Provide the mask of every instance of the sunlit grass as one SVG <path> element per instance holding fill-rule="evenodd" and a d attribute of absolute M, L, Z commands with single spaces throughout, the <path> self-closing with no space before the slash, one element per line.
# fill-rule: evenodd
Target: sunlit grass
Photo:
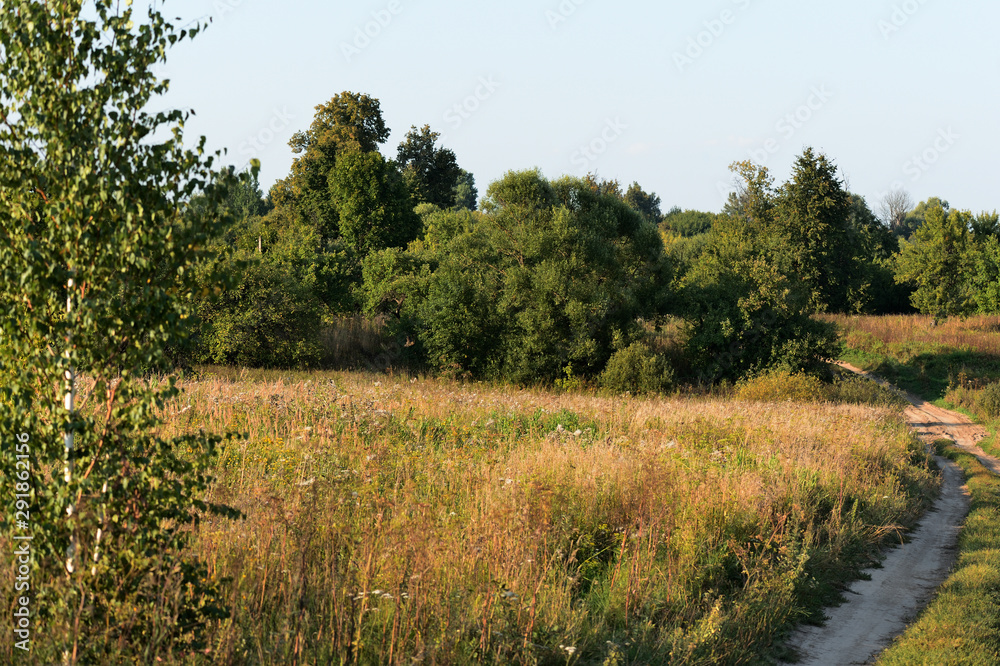
<path fill-rule="evenodd" d="M 878 545 L 915 520 L 936 484 L 924 457 L 893 408 L 835 404 L 605 397 L 357 373 L 269 373 L 209 369 L 201 378 L 186 382 L 184 398 L 167 407 L 165 433 L 235 429 L 245 434 L 222 451 L 215 500 L 229 502 L 247 514 L 241 523 L 205 521 L 198 534 L 197 551 L 217 578 L 226 578 L 234 616 L 216 627 L 210 661 L 217 663 L 510 663 L 734 663 L 763 658 L 791 623 L 815 615 L 819 604 L 834 599 L 842 579 L 876 558 Z"/>

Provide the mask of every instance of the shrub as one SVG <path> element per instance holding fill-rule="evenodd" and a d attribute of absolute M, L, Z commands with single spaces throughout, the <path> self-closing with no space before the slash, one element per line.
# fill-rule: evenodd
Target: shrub
<path fill-rule="evenodd" d="M 615 333 L 620 331 L 631 341 L 641 332 L 636 320 L 660 313 L 666 280 L 662 245 L 655 226 L 613 194 L 596 193 L 585 181 L 571 178 L 550 182 L 534 171 L 510 173 L 490 186 L 481 215 L 461 214 L 438 215 L 439 225 L 428 225 L 428 238 L 396 256 L 386 254 L 364 264 L 366 303 L 369 311 L 393 310 L 433 367 L 447 374 L 521 382 L 552 381 L 567 374 L 590 379 L 603 369 L 615 348 Z"/>
<path fill-rule="evenodd" d="M 653 353 L 644 343 L 636 342 L 614 353 L 610 358 L 604 370 L 598 377 L 598 384 L 603 388 L 619 393 L 630 392 L 634 394 L 647 393 L 662 393 L 671 389 L 674 383 L 673 372 L 662 355 Z"/>
<path fill-rule="evenodd" d="M 1000 382 L 995 382 L 987 385 L 977 394 L 976 405 L 981 416 L 988 420 L 993 420 L 1000 417 Z"/>
<path fill-rule="evenodd" d="M 831 401 L 835 402 L 870 405 L 875 406 L 904 406 L 909 403 L 897 392 L 881 385 L 876 382 L 857 375 L 849 374 L 836 377 L 833 383 L 826 388 Z"/>
<path fill-rule="evenodd" d="M 786 370 L 776 370 L 738 383 L 736 389 L 736 397 L 741 400 L 765 402 L 822 402 L 827 400 L 827 389 L 821 380 L 814 376 L 801 373 L 793 373 Z"/>

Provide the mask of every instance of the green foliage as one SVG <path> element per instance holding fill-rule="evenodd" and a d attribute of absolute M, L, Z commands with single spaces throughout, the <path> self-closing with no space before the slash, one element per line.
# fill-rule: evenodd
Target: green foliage
<path fill-rule="evenodd" d="M 157 408 L 178 393 L 172 377 L 161 381 L 154 375 L 172 369 L 167 349 L 184 342 L 193 314 L 194 270 L 225 210 L 230 174 L 214 174 L 202 140 L 194 150 L 184 149 L 184 112 L 145 112 L 146 103 L 167 89 L 151 72 L 170 46 L 199 32 L 200 28 L 178 31 L 153 9 L 137 27 L 132 12 L 108 0 L 91 3 L 22 3 L 0 14 L 0 49 L 4 54 L 0 115 L 0 296 L 11 312 L 0 322 L 0 372 L 4 377 L 0 407 L 0 431 L 23 434 L 30 446 L 30 508 L 34 626 L 33 656 L 41 662 L 111 663 L 112 659 L 150 663 L 175 652 L 205 649 L 204 624 L 226 614 L 224 602 L 203 564 L 184 553 L 191 529 L 206 511 L 230 515 L 227 509 L 203 501 L 212 480 L 208 472 L 220 437 L 199 433 L 168 439 L 155 435 Z M 86 374 L 88 411 L 78 411 L 65 395 L 77 391 L 77 372 Z M 3 446 L 1 470 L 4 487 L 13 488 L 14 447 Z M 1 524 L 5 540 L 15 532 L 12 522 Z"/>
<path fill-rule="evenodd" d="M 968 291 L 966 262 L 969 231 L 970 214 L 960 211 L 946 212 L 942 206 L 927 209 L 925 222 L 902 247 L 896 263 L 896 280 L 900 283 L 911 283 L 916 286 L 910 302 L 922 313 L 934 315 L 938 321 L 951 316 L 967 314 L 971 309 L 971 296 Z"/>
<path fill-rule="evenodd" d="M 776 222 L 785 241 L 795 277 L 805 282 L 810 290 L 810 307 L 817 311 L 831 310 L 841 312 L 862 310 L 863 294 L 869 286 L 860 281 L 865 276 L 857 253 L 858 244 L 851 231 L 852 201 L 836 174 L 836 168 L 826 157 L 807 148 L 795 163 L 791 180 L 782 187 L 776 202 Z M 869 226 L 871 221 L 862 219 L 861 223 Z"/>
<path fill-rule="evenodd" d="M 287 178 L 272 189 L 271 196 L 276 206 L 287 206 L 316 229 L 324 239 L 339 236 L 339 219 L 335 201 L 331 199 L 329 189 L 330 176 L 341 153 L 350 152 L 371 153 L 387 140 L 389 132 L 382 117 L 379 101 L 367 95 L 345 91 L 333 97 L 329 102 L 317 106 L 314 118 L 308 131 L 295 133 L 289 144 L 298 156 L 293 162 L 291 172 Z"/>
<path fill-rule="evenodd" d="M 454 207 L 475 211 L 478 205 L 478 192 L 473 174 L 461 168 L 454 190 Z"/>
<path fill-rule="evenodd" d="M 615 195 L 599 193 L 589 182 L 568 178 L 553 183 L 531 171 L 511 173 L 491 186 L 484 202 L 484 214 L 423 211 L 427 228 L 425 242 L 412 244 L 405 256 L 387 254 L 365 266 L 366 291 L 370 286 L 369 307 L 395 303 L 412 319 L 410 332 L 421 345 L 431 366 L 448 373 L 528 382 L 562 377 L 568 365 L 576 376 L 592 376 L 601 370 L 610 355 L 616 331 L 628 338 L 638 336 L 637 318 L 654 316 L 662 306 L 664 286 L 669 284 L 657 230 Z M 387 262 L 396 262 L 398 273 L 386 273 Z"/>
<path fill-rule="evenodd" d="M 682 210 L 678 208 L 673 208 L 662 219 L 661 225 L 664 229 L 679 234 L 684 237 L 692 237 L 708 233 L 711 229 L 716 216 L 710 213 L 693 210 Z"/>
<path fill-rule="evenodd" d="M 421 216 L 424 233 L 423 240 L 426 247 L 433 251 L 440 251 L 453 239 L 463 234 L 471 231 L 481 218 L 481 215 L 473 211 L 465 209 L 451 210 L 442 210 L 425 204 L 417 207 L 417 212 Z"/>
<path fill-rule="evenodd" d="M 636 394 L 663 393 L 670 390 L 674 384 L 673 371 L 663 356 L 652 352 L 644 343 L 637 342 L 613 353 L 604 369 L 598 378 L 598 383 L 601 387 L 617 393 L 629 392 Z"/>
<path fill-rule="evenodd" d="M 431 131 L 429 125 L 425 125 L 419 131 L 413 126 L 403 141 L 398 147 L 397 160 L 410 195 L 415 203 L 430 203 L 440 207 L 447 208 L 455 204 L 456 196 L 455 188 L 461 183 L 468 185 L 466 181 L 460 180 L 464 172 L 459 168 L 454 152 L 449 149 L 434 146 L 441 133 Z M 463 194 L 468 197 L 468 191 Z"/>
<path fill-rule="evenodd" d="M 782 252 L 780 236 L 757 235 L 754 223 L 744 218 L 720 217 L 705 252 L 681 282 L 680 311 L 689 328 L 686 344 L 687 353 L 698 372 L 698 381 L 712 383 L 722 379 L 740 379 L 775 367 L 797 372 L 819 373 L 823 371 L 824 359 L 837 356 L 838 345 L 834 326 L 810 318 L 810 293 L 800 281 L 787 277 L 794 274 Z"/>
<path fill-rule="evenodd" d="M 648 193 L 643 190 L 636 181 L 629 187 L 624 196 L 623 199 L 628 205 L 643 215 L 647 222 L 656 225 L 660 223 L 663 217 L 660 207 L 661 201 L 659 196 L 654 193 Z"/>
<path fill-rule="evenodd" d="M 990 213 L 983 212 L 971 220 L 972 233 L 970 237 L 965 262 L 969 291 L 975 302 L 977 311 L 983 314 L 991 314 L 1000 313 L 1000 273 L 1000 219 L 996 212 Z"/>
<path fill-rule="evenodd" d="M 978 382 L 974 383 L 966 380 L 964 373 L 960 373 L 958 381 L 952 380 L 949 384 L 945 398 L 948 402 L 968 410 L 984 423 L 992 423 L 1000 418 L 1000 382 L 990 382 L 983 386 Z"/>
<path fill-rule="evenodd" d="M 928 200 L 918 203 L 914 209 L 906 213 L 901 227 L 894 231 L 905 238 L 910 238 L 925 222 L 928 211 L 938 208 L 942 209 L 947 216 L 950 212 L 950 206 L 948 202 L 943 200 L 938 197 L 930 197 Z"/>
<path fill-rule="evenodd" d="M 881 314 L 911 312 L 910 298 L 911 290 L 907 285 L 898 285 L 894 278 L 893 257 L 899 250 L 899 238 L 876 217 L 862 197 L 851 193 L 848 221 L 848 241 L 854 249 L 857 259 L 853 269 L 857 273 L 849 280 L 848 311 Z"/>
<path fill-rule="evenodd" d="M 366 152 L 351 151 L 341 154 L 329 176 L 330 196 L 338 211 L 340 233 L 346 243 L 362 256 L 387 247 L 402 247 L 419 234 L 419 219 L 413 211 L 413 205 L 403 181 L 395 166 L 376 151 Z"/>
<path fill-rule="evenodd" d="M 707 233 L 688 237 L 668 232 L 661 233 L 663 239 L 665 252 L 677 274 L 682 275 L 686 274 L 697 262 L 711 242 L 711 235 Z"/>

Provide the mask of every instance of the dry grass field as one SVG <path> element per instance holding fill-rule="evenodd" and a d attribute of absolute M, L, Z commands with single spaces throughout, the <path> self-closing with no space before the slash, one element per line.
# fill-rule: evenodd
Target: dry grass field
<path fill-rule="evenodd" d="M 818 605 L 835 597 L 842 581 L 876 558 L 879 545 L 897 541 L 918 516 L 937 483 L 922 449 L 905 429 L 896 408 L 845 404 L 751 401 L 728 399 L 606 397 L 358 373 L 280 373 L 212 369 L 184 383 L 185 394 L 164 409 L 165 435 L 199 429 L 241 432 L 221 453 L 214 499 L 232 504 L 246 515 L 240 522 L 203 521 L 195 549 L 227 592 L 233 615 L 215 626 L 209 654 L 176 656 L 179 662 L 237 664 L 651 663 L 747 663 L 781 652 L 776 642 L 791 623 L 816 615 Z"/>

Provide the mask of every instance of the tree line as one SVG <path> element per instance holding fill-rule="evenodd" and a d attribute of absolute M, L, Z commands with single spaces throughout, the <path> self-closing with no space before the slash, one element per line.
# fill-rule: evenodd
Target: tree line
<path fill-rule="evenodd" d="M 974 215 L 933 198 L 914 207 L 905 193 L 890 193 L 875 214 L 862 197 L 849 191 L 832 160 L 808 147 L 796 160 L 790 178 L 779 186 L 766 168 L 746 161 L 731 166 L 738 187 L 719 214 L 673 208 L 664 214 L 658 194 L 596 177 L 548 179 L 536 170 L 512 171 L 490 184 L 480 202 L 474 180 L 429 126 L 411 127 L 391 160 L 379 152 L 389 135 L 376 98 L 346 91 L 317 107 L 312 125 L 289 141 L 296 156 L 289 174 L 264 195 L 255 180 L 244 178 L 229 196 L 235 222 L 214 240 L 215 259 L 199 268 L 203 287 L 198 302 L 198 335 L 182 355 L 195 362 L 287 367 L 321 365 L 320 330 L 345 316 L 360 315 L 382 321 L 395 344 L 394 362 L 453 376 L 521 382 L 592 380 L 611 389 L 660 391 L 679 381 L 708 383 L 737 379 L 774 368 L 819 373 L 838 348 L 834 330 L 812 316 L 819 313 L 890 313 L 920 310 L 940 317 L 999 309 L 1000 228 L 995 213 Z M 681 350 L 666 350 L 661 330 L 671 322 Z"/>

